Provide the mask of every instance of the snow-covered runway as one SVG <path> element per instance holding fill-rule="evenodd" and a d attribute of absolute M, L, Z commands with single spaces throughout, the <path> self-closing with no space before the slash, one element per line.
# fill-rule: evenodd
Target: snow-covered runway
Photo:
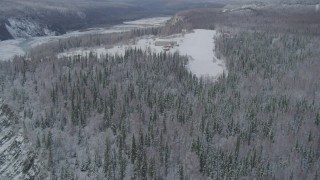
<path fill-rule="evenodd" d="M 202 76 L 213 76 L 215 77 L 223 73 L 225 69 L 224 62 L 221 60 L 217 59 L 214 52 L 215 48 L 214 38 L 216 35 L 216 31 L 209 30 L 205 30 L 197 29 L 194 33 L 186 34 L 182 44 L 178 47 L 179 52 L 183 55 L 187 55 L 191 57 L 189 61 L 189 68 L 193 73 L 199 77 Z"/>

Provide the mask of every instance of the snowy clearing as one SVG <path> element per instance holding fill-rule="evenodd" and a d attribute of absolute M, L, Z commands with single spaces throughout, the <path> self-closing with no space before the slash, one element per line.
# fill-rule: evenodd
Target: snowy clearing
<path fill-rule="evenodd" d="M 175 42 L 179 45 L 174 46 L 168 51 L 172 53 L 174 52 L 178 52 L 182 55 L 185 55 L 189 57 L 189 62 L 188 67 L 192 73 L 193 73 L 198 77 L 208 76 L 211 77 L 217 77 L 222 74 L 226 70 L 224 61 L 216 58 L 214 51 L 215 49 L 214 38 L 216 35 L 216 31 L 210 30 L 197 29 L 193 31 L 195 32 L 184 34 L 179 34 L 168 37 L 157 38 L 153 36 L 144 37 L 135 41 L 130 44 L 124 45 L 118 45 L 111 48 L 99 47 L 86 48 L 74 49 L 70 51 L 59 54 L 58 56 L 61 57 L 65 56 L 68 57 L 76 55 L 80 55 L 84 56 L 90 52 L 94 53 L 99 56 L 107 54 L 113 55 L 117 54 L 120 55 L 124 55 L 126 49 L 131 48 L 140 48 L 143 50 L 149 49 L 154 52 L 158 53 L 164 51 L 162 46 L 156 46 L 156 42 Z"/>
<path fill-rule="evenodd" d="M 153 26 L 158 25 L 158 26 L 163 24 L 165 22 L 169 20 L 170 20 L 171 17 L 157 17 L 153 18 L 146 18 L 134 21 L 123 22 L 125 23 L 123 24 L 130 25 L 140 25 Z"/>
<path fill-rule="evenodd" d="M 18 40 L 14 40 L 0 41 L 0 61 L 3 60 L 8 60 L 12 59 L 15 55 L 23 55 L 25 54 L 24 50 L 18 45 L 24 40 L 20 39 L 16 39 Z"/>
<path fill-rule="evenodd" d="M 224 61 L 220 60 L 216 57 L 214 52 L 215 48 L 214 38 L 216 35 L 216 31 L 206 30 L 195 30 L 195 33 L 187 34 L 183 42 L 179 48 L 180 53 L 188 55 L 193 58 L 189 61 L 189 67 L 192 72 L 198 76 L 213 76 L 215 77 L 223 73 L 225 69 Z"/>

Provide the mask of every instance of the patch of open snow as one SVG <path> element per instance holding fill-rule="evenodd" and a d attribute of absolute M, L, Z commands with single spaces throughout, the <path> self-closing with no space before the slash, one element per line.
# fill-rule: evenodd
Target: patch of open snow
<path fill-rule="evenodd" d="M 244 5 L 240 8 L 244 9 L 247 8 L 257 8 L 257 5 L 255 4 L 246 4 L 248 5 Z"/>
<path fill-rule="evenodd" d="M 168 37 L 157 38 L 153 36 L 144 37 L 130 44 L 122 45 L 118 45 L 111 48 L 99 47 L 84 48 L 80 48 L 72 50 L 59 54 L 58 57 L 70 57 L 76 55 L 80 55 L 84 56 L 89 54 L 90 52 L 95 54 L 99 57 L 108 54 L 113 55 L 117 54 L 120 55 L 124 55 L 126 49 L 133 48 L 139 48 L 143 50 L 149 49 L 154 52 L 158 53 L 163 51 L 163 47 L 154 45 L 159 41 L 173 41 L 178 43 L 178 46 L 175 46 L 168 51 L 172 53 L 178 51 L 181 55 L 185 55 L 189 57 L 189 62 L 188 67 L 192 73 L 199 77 L 207 76 L 212 77 L 216 77 L 222 74 L 226 70 L 224 61 L 219 59 L 215 55 L 214 51 L 215 49 L 214 38 L 216 35 L 216 31 L 212 30 L 195 29 L 194 32 L 183 35 L 182 34 L 178 34 Z"/>
<path fill-rule="evenodd" d="M 223 73 L 225 69 L 223 61 L 218 59 L 215 55 L 214 52 L 215 49 L 214 38 L 216 35 L 216 31 L 208 30 L 203 30 L 197 29 L 194 33 L 186 34 L 185 38 L 183 42 L 179 47 L 180 54 L 185 54 L 192 57 L 189 63 L 189 67 L 192 72 L 199 77 L 202 76 L 213 76 L 215 77 Z"/>
<path fill-rule="evenodd" d="M 17 40 L 12 40 L 0 41 L 0 61 L 3 60 L 9 60 L 13 58 L 13 57 L 17 55 L 18 56 L 23 55 L 25 54 L 24 50 L 18 45 L 24 40 L 20 39 L 15 39 Z"/>
<path fill-rule="evenodd" d="M 146 18 L 138 20 L 132 21 L 124 22 L 124 24 L 129 25 L 149 25 L 147 26 L 161 25 L 167 22 L 171 17 L 158 17 L 154 18 Z"/>
<path fill-rule="evenodd" d="M 24 138 L 21 134 L 17 136 L 16 141 L 20 143 L 22 143 L 24 139 Z"/>

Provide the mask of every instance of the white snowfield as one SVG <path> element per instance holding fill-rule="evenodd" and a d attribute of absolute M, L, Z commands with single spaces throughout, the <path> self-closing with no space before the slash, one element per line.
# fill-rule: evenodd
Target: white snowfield
<path fill-rule="evenodd" d="M 185 54 L 191 57 L 189 63 L 189 67 L 192 72 L 199 77 L 202 76 L 212 76 L 216 77 L 222 74 L 226 70 L 225 65 L 223 60 L 220 60 L 216 57 L 214 52 L 215 48 L 214 38 L 216 35 L 216 31 L 208 30 L 195 30 L 195 33 L 187 34 L 183 42 L 179 48 L 179 52 L 184 55 Z"/>
<path fill-rule="evenodd" d="M 11 59 L 16 55 L 21 56 L 25 54 L 25 51 L 18 45 L 24 40 L 18 39 L 14 40 L 12 40 L 0 41 L 0 61 L 2 60 L 6 60 Z"/>
<path fill-rule="evenodd" d="M 130 25 L 137 25 L 154 26 L 159 26 L 163 24 L 163 22 L 165 22 L 169 20 L 170 20 L 171 17 L 156 17 L 154 18 L 146 18 L 138 20 L 132 21 L 128 21 L 123 23 L 123 24 Z"/>
<path fill-rule="evenodd" d="M 14 56 L 19 56 L 23 55 L 31 48 L 45 43 L 67 38 L 79 36 L 89 34 L 105 34 L 117 32 L 124 32 L 129 31 L 134 29 L 143 28 L 156 27 L 164 25 L 171 17 L 156 17 L 154 18 L 146 18 L 134 21 L 129 21 L 119 25 L 114 26 L 110 28 L 92 28 L 81 31 L 75 31 L 69 32 L 63 35 L 57 36 L 51 35 L 53 34 L 48 33 L 48 36 L 36 37 L 24 38 L 12 40 L 0 41 L 0 61 L 9 60 L 13 59 Z M 32 31 L 32 28 L 29 30 Z"/>
<path fill-rule="evenodd" d="M 173 41 L 178 43 L 178 46 L 175 46 L 168 51 L 172 53 L 174 52 L 178 52 L 182 55 L 185 55 L 189 57 L 189 62 L 188 66 L 189 70 L 193 73 L 198 77 L 217 77 L 226 71 L 225 64 L 223 60 L 218 59 L 215 55 L 215 46 L 214 39 L 216 35 L 216 31 L 212 30 L 195 29 L 192 33 L 182 34 L 177 34 L 169 37 L 157 38 L 153 36 L 145 37 L 137 40 L 131 44 L 115 46 L 111 48 L 99 47 L 86 48 L 74 49 L 70 51 L 62 53 L 57 56 L 62 57 L 70 57 L 76 55 L 80 55 L 84 56 L 90 53 L 90 52 L 95 54 L 98 56 L 103 56 L 106 54 L 114 55 L 116 54 L 120 55 L 124 55 L 126 49 L 131 48 L 139 48 L 143 50 L 149 49 L 154 52 L 158 53 L 163 51 L 163 46 L 155 46 L 156 42 L 162 41 Z"/>

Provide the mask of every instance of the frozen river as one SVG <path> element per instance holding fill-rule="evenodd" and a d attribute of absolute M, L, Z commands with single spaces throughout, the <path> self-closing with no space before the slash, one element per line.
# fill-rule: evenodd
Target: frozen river
<path fill-rule="evenodd" d="M 152 27 L 156 27 L 164 25 L 171 17 L 156 17 L 154 18 L 146 18 L 133 21 L 124 22 L 123 24 L 118 25 L 107 28 L 94 28 L 88 29 L 81 31 L 75 31 L 69 32 L 65 34 L 57 36 L 52 36 L 34 37 L 26 39 L 16 39 L 12 40 L 0 41 L 0 60 L 8 60 L 12 59 L 16 55 L 23 55 L 27 52 L 33 47 L 45 43 L 65 38 L 79 36 L 87 34 L 104 34 L 109 33 L 129 31 L 133 29 L 142 28 Z"/>

